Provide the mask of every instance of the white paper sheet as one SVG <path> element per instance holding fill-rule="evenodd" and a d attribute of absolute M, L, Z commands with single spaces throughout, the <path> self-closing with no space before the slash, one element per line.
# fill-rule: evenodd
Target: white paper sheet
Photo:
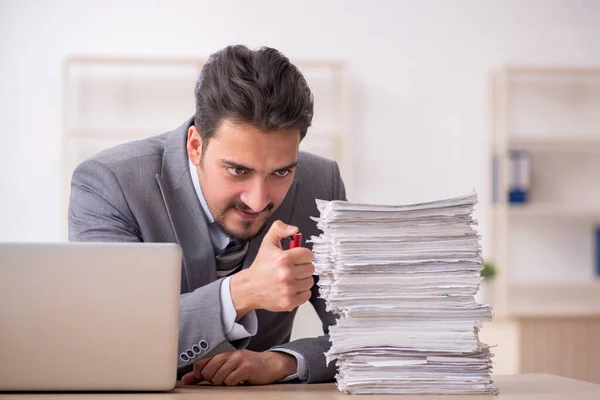
<path fill-rule="evenodd" d="M 337 383 L 339 390 L 353 394 L 496 394 L 497 390 L 490 377 L 492 365 L 490 348 L 478 340 L 478 331 L 483 321 L 491 321 L 492 313 L 490 306 L 475 303 L 474 296 L 482 280 L 479 273 L 483 264 L 479 236 L 476 231 L 477 221 L 471 217 L 478 198 L 474 192 L 461 197 L 411 205 L 387 206 L 316 200 L 321 216 L 314 218 L 323 234 L 312 238 L 321 296 L 326 301 L 327 309 L 339 315 L 338 323 L 330 328 L 331 349 L 326 353 L 328 362 L 336 361 L 338 366 Z"/>

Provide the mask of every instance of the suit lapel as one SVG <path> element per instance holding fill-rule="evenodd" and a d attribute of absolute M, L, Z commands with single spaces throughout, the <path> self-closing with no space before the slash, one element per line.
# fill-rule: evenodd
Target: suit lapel
<path fill-rule="evenodd" d="M 192 123 L 191 118 L 182 125 L 174 130 L 169 136 L 166 143 L 161 174 L 156 176 L 174 232 L 177 242 L 182 247 L 185 272 L 188 280 L 188 288 L 190 292 L 217 279 L 215 255 L 212 247 L 207 224 L 198 198 L 191 179 L 186 148 L 187 132 Z"/>
<path fill-rule="evenodd" d="M 289 223 L 295 201 L 296 194 L 299 183 L 295 180 L 294 180 L 284 200 L 275 213 L 271 216 L 258 236 L 251 241 L 249 247 L 248 252 L 244 260 L 243 267 L 245 269 L 249 267 L 254 260 L 257 254 L 263 239 L 269 229 L 274 221 L 279 220 L 285 223 Z"/>

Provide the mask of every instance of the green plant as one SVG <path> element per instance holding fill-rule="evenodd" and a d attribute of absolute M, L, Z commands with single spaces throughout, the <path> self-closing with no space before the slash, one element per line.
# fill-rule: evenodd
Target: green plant
<path fill-rule="evenodd" d="M 480 272 L 480 274 L 483 278 L 490 279 L 494 277 L 496 275 L 497 271 L 495 266 L 492 262 L 488 261 L 487 260 L 484 264 L 483 268 Z"/>

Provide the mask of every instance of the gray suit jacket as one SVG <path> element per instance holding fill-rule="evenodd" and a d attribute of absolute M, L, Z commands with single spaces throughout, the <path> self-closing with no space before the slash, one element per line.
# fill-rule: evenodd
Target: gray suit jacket
<path fill-rule="evenodd" d="M 174 130 L 159 136 L 125 144 L 102 152 L 83 162 L 77 167 L 72 176 L 69 209 L 69 240 L 74 241 L 124 242 L 167 242 L 178 243 L 183 251 L 180 307 L 179 354 L 195 348 L 201 342 L 207 348 L 187 362 L 179 359 L 178 376 L 190 370 L 193 362 L 211 355 L 245 348 L 255 351 L 264 351 L 278 347 L 292 349 L 305 357 L 309 370 L 309 382 L 332 381 L 335 374 L 335 364 L 326 365 L 324 354 L 329 348 L 328 327 L 336 322 L 334 316 L 326 312 L 324 300 L 318 298 L 318 286 L 312 288 L 311 302 L 322 320 L 324 335 L 320 337 L 289 341 L 296 310 L 289 312 L 272 312 L 257 309 L 258 331 L 255 336 L 230 343 L 224 335 L 221 319 L 220 286 L 222 279 L 217 279 L 215 258 L 202 208 L 193 186 L 189 169 L 186 147 L 187 131 L 194 120 L 190 119 Z M 345 191 L 336 162 L 300 151 L 294 180 L 284 200 L 261 233 L 250 244 L 243 268 L 248 268 L 255 258 L 264 235 L 274 220 L 298 226 L 305 239 L 320 233 L 311 217 L 319 216 L 314 199 L 345 199 Z"/>

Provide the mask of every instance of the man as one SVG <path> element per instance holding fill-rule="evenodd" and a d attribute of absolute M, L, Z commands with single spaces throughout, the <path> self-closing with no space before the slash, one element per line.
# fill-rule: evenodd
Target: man
<path fill-rule="evenodd" d="M 328 327 L 336 322 L 334 316 L 326 312 L 324 301 L 318 297 L 310 246 L 284 250 L 280 242 L 299 231 L 306 238 L 319 233 L 311 217 L 318 216 L 315 198 L 345 200 L 345 191 L 336 162 L 299 151 L 299 144 L 306 134 L 313 116 L 313 98 L 305 79 L 294 65 L 276 49 L 264 48 L 252 51 L 243 46 L 230 46 L 212 55 L 202 69 L 195 88 L 196 115 L 171 132 L 104 151 L 79 165 L 73 173 L 69 211 L 69 239 L 74 241 L 149 242 L 176 242 L 183 249 L 178 374 L 187 385 L 206 380 L 218 385 L 265 384 L 296 379 L 306 382 L 332 381 L 336 365 L 327 365 L 323 353 L 329 349 Z M 296 308 L 310 299 L 322 321 L 325 336 L 289 342 Z"/>

